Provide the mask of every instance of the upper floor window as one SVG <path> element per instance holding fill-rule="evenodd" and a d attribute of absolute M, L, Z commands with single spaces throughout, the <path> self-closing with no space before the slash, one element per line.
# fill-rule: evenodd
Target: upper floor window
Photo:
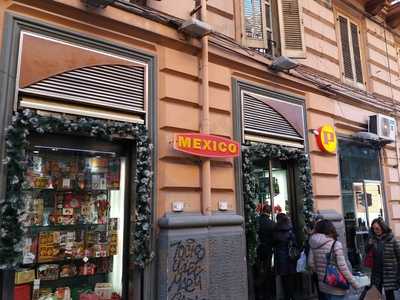
<path fill-rule="evenodd" d="M 363 69 L 363 65 L 361 53 L 361 48 L 360 29 L 359 25 L 349 18 L 342 15 L 339 15 L 337 19 L 340 38 L 341 59 L 342 71 L 342 76 L 344 81 L 352 84 L 361 88 L 364 88 L 365 85 L 364 80 Z"/>
<path fill-rule="evenodd" d="M 267 54 L 274 56 L 285 55 L 289 57 L 300 58 L 305 57 L 305 50 L 301 0 L 243 0 L 244 33 L 243 36 L 245 45 L 249 47 L 255 48 Z"/>

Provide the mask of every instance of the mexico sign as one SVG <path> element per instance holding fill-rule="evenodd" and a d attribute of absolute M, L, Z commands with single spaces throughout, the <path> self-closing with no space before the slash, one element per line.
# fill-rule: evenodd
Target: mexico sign
<path fill-rule="evenodd" d="M 316 135 L 317 141 L 317 143 L 320 149 L 324 152 L 332 154 L 336 153 L 337 145 L 337 140 L 335 130 L 333 126 L 329 125 L 324 125 L 318 129 L 318 134 Z"/>
<path fill-rule="evenodd" d="M 178 151 L 197 156 L 222 158 L 239 156 L 240 152 L 240 145 L 238 142 L 228 139 L 212 135 L 197 133 L 186 133 L 182 134 L 176 134 L 174 137 L 174 149 Z"/>

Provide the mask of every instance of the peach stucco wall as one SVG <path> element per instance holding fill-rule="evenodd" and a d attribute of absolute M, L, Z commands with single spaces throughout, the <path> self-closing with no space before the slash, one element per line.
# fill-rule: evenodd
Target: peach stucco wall
<path fill-rule="evenodd" d="M 81 0 L 55 0 L 51 1 L 2 1 L 0 5 L 0 22 L 6 11 L 103 40 L 118 44 L 128 48 L 153 54 L 157 61 L 157 96 L 156 103 L 158 111 L 157 122 L 158 139 L 157 156 L 157 215 L 161 216 L 170 211 L 172 201 L 184 201 L 186 212 L 200 212 L 201 186 L 200 160 L 174 151 L 171 144 L 174 133 L 199 131 L 201 107 L 199 68 L 199 41 L 185 39 L 174 29 L 112 6 L 100 11 L 87 11 Z M 361 105 L 357 100 L 327 94 L 311 84 L 287 74 L 270 72 L 266 66 L 271 61 L 257 54 L 245 52 L 236 46 L 229 50 L 210 46 L 210 93 L 211 133 L 229 138 L 233 138 L 232 91 L 232 78 L 242 79 L 267 88 L 297 95 L 305 99 L 308 129 L 315 129 L 324 124 L 333 124 L 339 134 L 349 135 L 365 128 L 368 116 L 379 112 L 388 113 L 370 105 Z M 341 82 L 340 59 L 336 25 L 335 9 L 326 8 L 317 1 L 305 0 L 304 5 L 304 21 L 307 56 L 298 62 L 324 73 Z M 314 188 L 316 210 L 333 209 L 342 212 L 338 156 L 323 154 L 317 147 L 313 133 L 309 130 L 308 137 Z M 388 85 L 389 75 L 383 30 L 370 20 L 362 19 L 365 48 L 364 57 L 367 64 L 368 91 L 387 98 L 392 96 Z M 239 0 L 208 0 L 209 21 L 213 28 L 240 43 L 241 14 Z M 216 159 L 211 162 L 212 192 L 212 209 L 217 210 L 218 200 L 226 200 L 230 210 L 236 211 L 234 164 L 231 159 Z M 395 232 L 400 236 L 400 191 L 397 154 L 394 146 L 388 146 L 383 153 L 384 162 L 385 188 Z M 186 20 L 194 6 L 194 1 L 185 0 L 177 7 L 174 0 L 148 0 L 148 6 Z M 391 75 L 399 77 L 400 72 L 395 51 L 395 39 L 391 32 L 386 32 Z M 392 79 L 395 86 L 393 93 L 396 100 L 400 100 L 400 82 Z"/>
<path fill-rule="evenodd" d="M 199 57 L 190 53 L 186 53 L 168 48 L 160 48 L 159 55 L 159 140 L 159 185 L 160 191 L 159 198 L 159 214 L 170 211 L 173 201 L 183 201 L 187 212 L 200 212 L 201 187 L 200 160 L 178 152 L 174 151 L 171 144 L 175 132 L 199 132 L 200 126 L 201 102 L 200 98 Z M 211 133 L 217 135 L 229 138 L 233 138 L 232 119 L 231 71 L 227 68 L 210 62 L 210 121 Z M 218 210 L 218 200 L 228 201 L 230 210 L 235 210 L 235 187 L 233 163 L 232 159 L 216 159 L 211 162 L 212 202 L 212 210 Z"/>

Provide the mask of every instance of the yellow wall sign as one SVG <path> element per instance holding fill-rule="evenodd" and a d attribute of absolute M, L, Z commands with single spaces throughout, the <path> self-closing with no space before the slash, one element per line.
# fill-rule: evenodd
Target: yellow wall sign
<path fill-rule="evenodd" d="M 317 139 L 317 143 L 320 149 L 324 152 L 330 153 L 332 154 L 336 153 L 337 147 L 337 139 L 334 126 L 329 125 L 324 125 L 318 129 L 318 134 L 316 137 Z"/>

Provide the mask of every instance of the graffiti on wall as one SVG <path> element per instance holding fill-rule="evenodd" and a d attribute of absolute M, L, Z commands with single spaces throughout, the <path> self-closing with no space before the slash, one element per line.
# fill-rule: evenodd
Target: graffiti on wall
<path fill-rule="evenodd" d="M 204 260 L 206 253 L 205 247 L 200 243 L 194 239 L 187 239 L 174 242 L 170 244 L 171 252 L 174 253 L 171 262 L 170 270 L 171 270 L 170 278 L 168 288 L 169 299 L 174 300 L 208 300 L 200 296 L 206 280 L 204 276 L 205 269 L 203 260 Z"/>

